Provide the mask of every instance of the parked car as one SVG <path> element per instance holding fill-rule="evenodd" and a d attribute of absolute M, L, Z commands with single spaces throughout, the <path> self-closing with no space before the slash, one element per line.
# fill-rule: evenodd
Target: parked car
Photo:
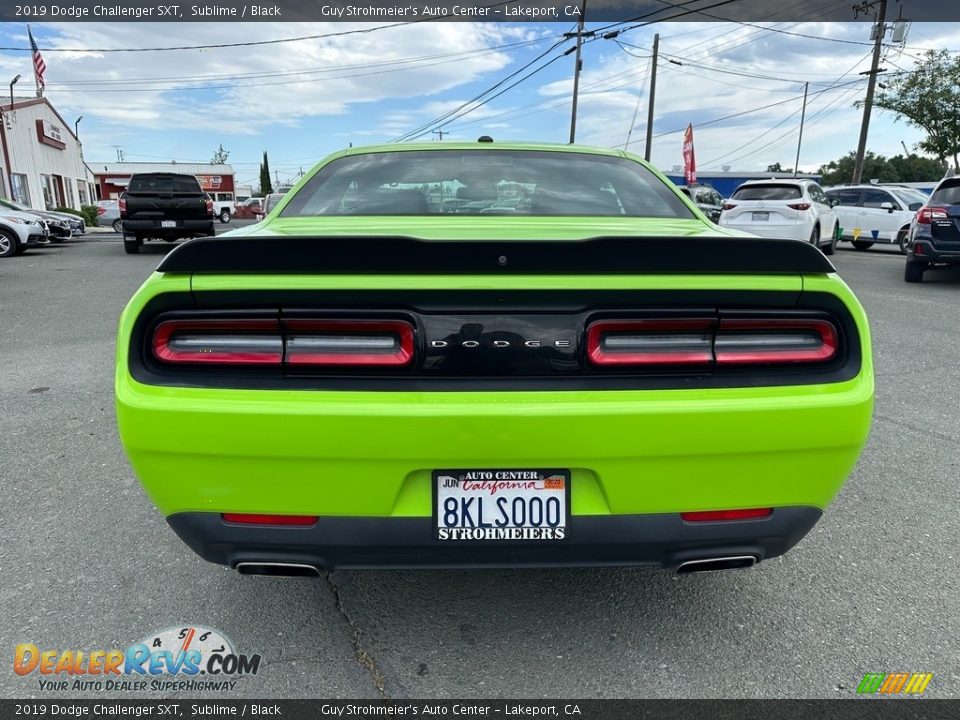
<path fill-rule="evenodd" d="M 119 204 L 119 200 L 101 200 L 96 202 L 98 223 L 103 226 L 111 226 L 115 233 L 123 233 L 122 221 L 120 217 Z"/>
<path fill-rule="evenodd" d="M 229 223 L 234 210 L 235 201 L 233 192 L 221 192 L 209 192 L 208 195 L 213 203 L 214 215 L 224 224 Z"/>
<path fill-rule="evenodd" d="M 47 222 L 50 239 L 55 242 L 61 242 L 74 236 L 85 234 L 85 223 L 82 218 L 66 213 L 34 209 L 9 200 L 0 198 L 0 211 L 9 210 L 28 213 L 41 218 Z"/>
<path fill-rule="evenodd" d="M 924 271 L 933 265 L 960 265 L 960 176 L 953 176 L 940 181 L 924 205 L 918 210 L 911 228 L 905 271 L 905 282 L 922 282 Z"/>
<path fill-rule="evenodd" d="M 130 254 L 138 253 L 144 241 L 150 239 L 160 239 L 171 242 L 184 238 L 214 235 L 213 204 L 202 190 L 195 176 L 171 173 L 143 173 L 131 175 L 127 188 L 119 200 L 119 207 L 124 233 L 124 250 Z"/>
<path fill-rule="evenodd" d="M 724 200 L 720 194 L 715 189 L 708 185 L 681 185 L 677 188 L 688 197 L 714 222 L 718 222 L 723 209 Z"/>
<path fill-rule="evenodd" d="M 117 340 L 116 402 L 120 439 L 141 482 L 174 531 L 202 557 L 253 575 L 318 575 L 323 567 L 658 565 L 688 572 L 745 567 L 785 552 L 811 529 L 853 468 L 868 434 L 875 386 L 865 312 L 823 253 L 805 242 L 760 238 L 717 227 L 691 208 L 674 186 L 640 158 L 617 150 L 566 145 L 444 142 L 355 148 L 329 156 L 261 223 L 184 244 L 165 256 L 122 312 Z M 522 184 L 529 192 L 530 205 L 507 214 L 455 215 L 429 199 L 429 184 L 483 188 Z"/>
<path fill-rule="evenodd" d="M 725 204 L 718 224 L 723 227 L 740 230 L 764 237 L 775 238 L 791 238 L 806 241 L 822 249 L 825 254 L 832 255 L 835 251 L 839 226 L 836 214 L 822 188 L 816 182 L 806 179 L 750 180 L 740 185 Z"/>
<path fill-rule="evenodd" d="M 48 232 L 45 222 L 38 216 L 28 213 L 2 208 L 0 212 L 0 257 L 7 257 L 22 253 L 29 247 L 48 242 Z"/>
<path fill-rule="evenodd" d="M 263 198 L 250 198 L 245 201 L 235 206 L 234 215 L 237 219 L 255 219 L 258 215 L 262 216 Z"/>
<path fill-rule="evenodd" d="M 827 197 L 834 201 L 834 207 L 841 229 L 840 241 L 851 241 L 856 250 L 866 250 L 876 243 L 897 244 L 904 255 L 909 242 L 910 225 L 917 211 L 929 197 L 922 192 L 908 187 L 882 186 L 867 184 L 832 187 L 825 190 Z"/>
<path fill-rule="evenodd" d="M 279 203 L 284 197 L 286 193 L 277 192 L 275 193 L 270 193 L 263 198 L 263 203 L 259 213 L 258 213 L 261 218 L 269 214 Z"/>

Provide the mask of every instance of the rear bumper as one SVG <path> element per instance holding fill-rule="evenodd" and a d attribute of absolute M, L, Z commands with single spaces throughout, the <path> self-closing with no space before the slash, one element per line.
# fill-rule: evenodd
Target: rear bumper
<path fill-rule="evenodd" d="M 137 234 L 152 237 L 179 237 L 212 235 L 214 231 L 214 218 L 206 218 L 202 220 L 189 219 L 185 220 L 177 220 L 177 228 L 164 228 L 160 226 L 160 220 L 146 219 L 123 219 L 123 225 L 124 231 L 131 234 Z"/>
<path fill-rule="evenodd" d="M 241 562 L 295 563 L 330 570 L 341 568 L 432 568 L 554 566 L 612 566 L 653 565 L 672 568 L 688 560 L 729 556 L 755 556 L 759 561 L 783 554 L 812 529 L 822 512 L 813 507 L 781 507 L 764 519 L 735 522 L 688 523 L 675 514 L 571 517 L 570 534 L 564 541 L 516 543 L 487 541 L 479 542 L 454 542 L 434 540 L 430 518 L 323 517 L 314 526 L 285 528 L 241 525 L 223 522 L 219 514 L 199 512 L 174 514 L 166 519 L 181 539 L 205 560 L 234 567 Z"/>
<path fill-rule="evenodd" d="M 791 239 L 809 241 L 813 228 L 813 224 L 808 222 L 800 223 L 778 224 L 748 223 L 738 223 L 734 221 L 721 223 L 723 227 L 745 232 L 761 237 Z"/>
<path fill-rule="evenodd" d="M 935 245 L 927 238 L 921 238 L 917 237 L 911 246 L 908 254 L 910 260 L 914 260 L 922 262 L 960 264 L 960 244 L 955 243 L 951 243 L 954 247 L 949 249 L 944 247 Z"/>

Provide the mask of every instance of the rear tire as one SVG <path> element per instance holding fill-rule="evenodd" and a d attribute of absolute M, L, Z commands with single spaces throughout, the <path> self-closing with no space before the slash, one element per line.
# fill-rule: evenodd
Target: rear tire
<path fill-rule="evenodd" d="M 139 254 L 141 246 L 143 242 L 141 238 L 135 237 L 131 238 L 127 236 L 124 236 L 123 243 L 125 252 L 128 254 Z"/>
<path fill-rule="evenodd" d="M 837 238 L 839 231 L 839 226 L 835 225 L 832 231 L 831 238 L 827 245 L 822 248 L 823 253 L 828 256 L 835 255 L 837 243 Z"/>
<path fill-rule="evenodd" d="M 815 247 L 819 247 L 820 241 L 820 226 L 817 224 L 815 224 L 810 237 L 809 242 Z"/>
<path fill-rule="evenodd" d="M 18 251 L 19 241 L 16 235 L 5 230 L 0 230 L 0 258 L 14 256 Z"/>
<path fill-rule="evenodd" d="M 229 210 L 225 209 L 220 212 L 219 219 L 222 224 L 228 224 L 231 218 L 231 214 Z"/>
<path fill-rule="evenodd" d="M 871 241 L 856 240 L 852 242 L 854 248 L 858 250 L 866 250 L 873 246 L 875 242 Z"/>
<path fill-rule="evenodd" d="M 918 283 L 922 282 L 924 272 L 927 267 L 927 263 L 912 261 L 908 260 L 905 267 L 904 280 L 909 283 Z"/>
<path fill-rule="evenodd" d="M 900 251 L 902 255 L 907 255 L 909 247 L 909 228 L 903 228 L 898 234 L 897 238 Z"/>
<path fill-rule="evenodd" d="M 119 233 L 123 233 L 123 225 L 121 219 L 117 219 L 112 222 L 112 228 L 114 232 Z"/>

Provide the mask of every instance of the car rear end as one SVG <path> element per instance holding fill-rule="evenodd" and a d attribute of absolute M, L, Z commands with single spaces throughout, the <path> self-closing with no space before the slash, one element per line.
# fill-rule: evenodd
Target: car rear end
<path fill-rule="evenodd" d="M 805 195 L 803 184 L 778 181 L 764 182 L 751 182 L 741 185 L 724 204 L 718 225 L 750 233 L 761 237 L 786 238 L 808 241 L 812 234 L 815 221 L 812 212 L 812 203 Z"/>
<path fill-rule="evenodd" d="M 934 264 L 960 265 L 960 178 L 954 177 L 945 179 L 936 187 L 926 204 L 918 210 L 912 226 L 912 238 L 908 249 L 905 273 L 905 279 L 909 282 L 919 282 L 922 278 L 924 271 Z"/>
<path fill-rule="evenodd" d="M 118 207 L 125 233 L 140 238 L 157 238 L 171 240 L 209 235 L 213 235 L 213 204 L 202 190 L 195 176 L 170 173 L 143 173 L 133 175 L 130 179 L 127 189 L 119 200 Z"/>
<path fill-rule="evenodd" d="M 121 318 L 116 381 L 118 420 L 125 449 L 147 491 L 180 537 L 204 558 L 255 574 L 297 574 L 338 567 L 415 567 L 650 564 L 691 570 L 741 567 L 785 552 L 810 530 L 854 466 L 868 430 L 873 394 L 869 331 L 861 307 L 819 252 L 791 241 L 659 237 L 582 243 L 424 243 L 355 238 L 317 244 L 316 238 L 242 238 L 193 241 L 172 253 L 136 295 Z"/>

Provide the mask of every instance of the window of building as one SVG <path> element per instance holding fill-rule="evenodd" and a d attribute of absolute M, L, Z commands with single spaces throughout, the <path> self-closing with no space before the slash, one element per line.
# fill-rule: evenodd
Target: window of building
<path fill-rule="evenodd" d="M 55 206 L 55 189 L 53 177 L 49 175 L 40 175 L 44 204 L 44 208 L 49 209 Z"/>
<path fill-rule="evenodd" d="M 20 204 L 28 207 L 32 207 L 30 197 L 29 189 L 26 175 L 22 174 L 12 174 L 12 200 Z"/>
<path fill-rule="evenodd" d="M 75 198 L 73 190 L 73 182 L 72 178 L 64 178 L 65 188 L 65 206 L 73 208 L 75 203 Z"/>
<path fill-rule="evenodd" d="M 89 204 L 87 189 L 87 182 L 78 178 L 77 183 L 78 197 L 80 206 L 82 207 Z"/>

